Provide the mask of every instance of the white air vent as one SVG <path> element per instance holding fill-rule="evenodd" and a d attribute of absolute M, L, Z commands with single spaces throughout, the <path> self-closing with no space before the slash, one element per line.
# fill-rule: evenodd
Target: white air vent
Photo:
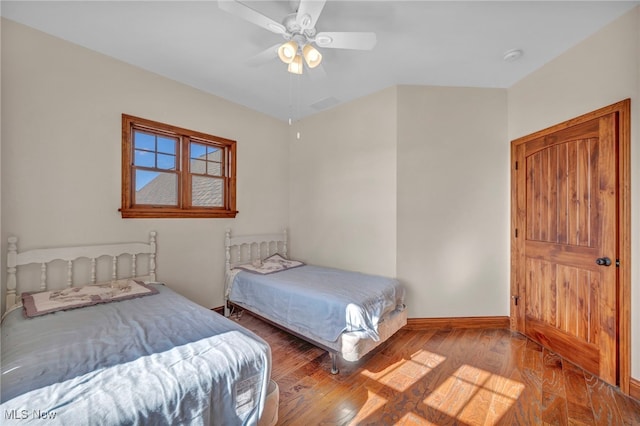
<path fill-rule="evenodd" d="M 317 110 L 322 110 L 336 105 L 340 103 L 340 102 L 337 98 L 333 97 L 328 97 L 320 100 L 310 105 L 312 107 Z"/>

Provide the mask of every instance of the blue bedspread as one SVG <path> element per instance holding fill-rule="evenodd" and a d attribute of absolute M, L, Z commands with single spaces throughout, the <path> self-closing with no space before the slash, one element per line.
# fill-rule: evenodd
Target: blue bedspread
<path fill-rule="evenodd" d="M 38 422 L 45 416 L 47 424 L 138 425 L 208 424 L 223 425 L 257 424 L 263 406 L 270 375 L 271 361 L 270 349 L 266 342 L 237 324 L 209 310 L 191 302 L 162 285 L 158 285 L 159 294 L 140 298 L 51 314 L 29 319 L 24 318 L 21 309 L 10 313 L 2 324 L 2 370 L 0 415 L 4 424 Z"/>
<path fill-rule="evenodd" d="M 363 331 L 374 340 L 379 341 L 377 326 L 379 319 L 404 304 L 404 289 L 397 280 L 379 276 L 316 266 L 308 265 L 263 276 L 242 270 L 236 275 L 229 293 L 229 300 L 240 303 L 279 322 L 326 341 L 335 342 L 343 331 Z"/>

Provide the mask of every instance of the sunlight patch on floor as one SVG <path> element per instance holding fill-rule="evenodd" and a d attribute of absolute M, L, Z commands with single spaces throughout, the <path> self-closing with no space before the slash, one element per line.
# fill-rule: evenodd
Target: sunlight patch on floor
<path fill-rule="evenodd" d="M 443 362 L 446 358 L 440 355 L 424 350 L 419 350 L 411 356 L 411 359 L 402 359 L 397 362 L 389 364 L 384 368 L 379 371 L 374 371 L 364 370 L 361 374 L 395 390 L 401 392 L 405 391 L 425 376 Z"/>
<path fill-rule="evenodd" d="M 358 409 L 358 413 L 353 419 L 350 424 L 358 424 L 366 418 L 369 414 L 377 411 L 383 408 L 388 401 L 388 399 L 384 398 L 374 391 L 367 389 L 367 398 L 365 403 Z"/>
<path fill-rule="evenodd" d="M 423 401 L 427 405 L 440 411 L 460 421 L 472 423 L 478 420 L 475 416 L 479 412 L 488 413 L 492 418 L 499 419 L 517 400 L 524 388 L 524 384 L 518 382 L 469 365 L 463 365 L 450 376 L 433 392 Z"/>
<path fill-rule="evenodd" d="M 402 416 L 400 420 L 395 424 L 397 425 L 408 426 L 413 425 L 424 426 L 437 425 L 434 423 L 429 422 L 422 417 L 412 412 L 409 412 Z"/>

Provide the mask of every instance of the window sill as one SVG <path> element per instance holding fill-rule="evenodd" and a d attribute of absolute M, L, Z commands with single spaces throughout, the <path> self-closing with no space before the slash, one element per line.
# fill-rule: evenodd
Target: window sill
<path fill-rule="evenodd" d="M 180 209 L 158 208 L 136 208 L 134 209 L 119 209 L 122 218 L 235 218 L 238 212 L 239 211 L 202 209 Z"/>

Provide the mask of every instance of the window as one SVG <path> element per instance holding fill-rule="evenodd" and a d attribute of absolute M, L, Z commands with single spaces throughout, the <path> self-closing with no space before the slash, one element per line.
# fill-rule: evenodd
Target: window
<path fill-rule="evenodd" d="M 184 218 L 188 217 L 227 218 L 235 217 L 236 181 L 236 141 L 226 139 L 123 114 L 122 119 L 122 205 L 120 210 L 123 218 Z"/>

